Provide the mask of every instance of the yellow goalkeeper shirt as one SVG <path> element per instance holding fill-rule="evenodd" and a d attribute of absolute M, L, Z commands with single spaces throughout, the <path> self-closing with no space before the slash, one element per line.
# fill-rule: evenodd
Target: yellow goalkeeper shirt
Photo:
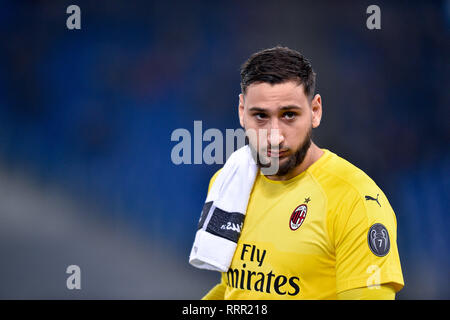
<path fill-rule="evenodd" d="M 337 295 L 347 290 L 367 287 L 376 290 L 378 286 L 388 284 L 398 292 L 404 285 L 397 246 L 396 217 L 385 195 L 375 183 L 362 171 L 347 161 L 326 149 L 322 149 L 325 153 L 305 171 L 290 180 L 284 181 L 273 181 L 261 174 L 257 175 L 250 198 L 241 234 L 228 272 L 222 274 L 218 292 L 224 291 L 224 299 L 337 299 Z M 211 178 L 211 186 L 220 170 Z"/>

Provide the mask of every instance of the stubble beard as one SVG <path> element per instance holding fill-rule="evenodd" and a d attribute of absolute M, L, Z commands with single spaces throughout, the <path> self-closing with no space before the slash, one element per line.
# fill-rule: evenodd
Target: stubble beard
<path fill-rule="evenodd" d="M 287 160 L 278 163 L 279 167 L 276 173 L 271 175 L 280 177 L 288 174 L 297 167 L 303 162 L 310 147 L 312 142 L 312 128 L 310 128 L 307 133 L 303 141 L 299 147 L 294 153 L 289 156 Z M 267 161 L 267 156 L 261 156 L 259 152 L 255 152 L 254 146 L 250 142 L 249 145 L 253 152 L 252 153 L 253 155 L 257 155 L 255 161 L 264 174 L 264 169 L 271 167 L 272 163 Z M 266 160 L 261 162 L 261 158 Z"/>

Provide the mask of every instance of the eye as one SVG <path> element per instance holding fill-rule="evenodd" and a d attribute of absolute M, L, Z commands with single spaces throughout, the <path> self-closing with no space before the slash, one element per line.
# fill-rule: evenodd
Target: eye
<path fill-rule="evenodd" d="M 264 113 L 255 113 L 254 116 L 257 120 L 263 120 L 267 118 L 267 115 Z"/>
<path fill-rule="evenodd" d="M 292 120 L 296 117 L 296 113 L 291 111 L 287 111 L 289 112 L 285 112 L 283 115 L 284 118 L 288 120 Z"/>

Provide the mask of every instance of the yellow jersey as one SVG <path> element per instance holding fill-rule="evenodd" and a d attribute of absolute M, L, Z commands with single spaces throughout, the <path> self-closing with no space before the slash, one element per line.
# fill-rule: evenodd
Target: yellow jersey
<path fill-rule="evenodd" d="M 389 284 L 398 292 L 404 284 L 397 246 L 396 223 L 395 214 L 383 192 L 365 173 L 347 161 L 326 149 L 322 149 L 325 153 L 306 170 L 297 176 L 287 181 L 278 181 L 270 180 L 262 174 L 257 175 L 250 197 L 241 234 L 228 272 L 222 273 L 220 286 L 225 287 L 224 299 L 337 299 L 337 294 L 351 289 L 367 287 L 376 289 L 379 285 Z M 210 186 L 213 184 L 219 170 L 211 179 Z"/>

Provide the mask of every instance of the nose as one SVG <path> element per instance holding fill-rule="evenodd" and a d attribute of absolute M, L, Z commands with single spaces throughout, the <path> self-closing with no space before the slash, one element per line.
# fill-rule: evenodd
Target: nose
<path fill-rule="evenodd" d="M 278 148 L 284 141 L 284 136 L 281 131 L 279 127 L 278 128 L 278 124 L 275 120 L 275 123 L 273 122 L 269 132 L 268 135 L 268 143 L 271 148 Z"/>

